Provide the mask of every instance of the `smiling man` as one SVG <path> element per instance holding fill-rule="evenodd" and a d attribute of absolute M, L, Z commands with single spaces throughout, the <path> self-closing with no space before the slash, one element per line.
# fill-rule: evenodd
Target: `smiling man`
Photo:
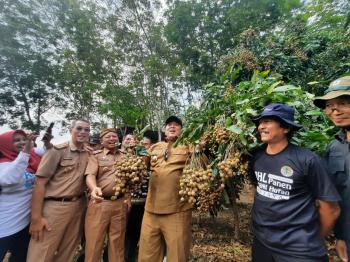
<path fill-rule="evenodd" d="M 115 198 L 115 162 L 125 159 L 124 155 L 116 148 L 119 141 L 116 129 L 112 128 L 101 129 L 100 138 L 103 149 L 95 152 L 89 159 L 88 165 L 85 172 L 86 178 L 86 182 L 91 192 L 85 222 L 85 235 L 86 239 L 85 258 L 86 262 L 100 261 L 105 238 L 108 234 L 108 261 L 113 262 L 124 261 L 124 243 L 126 223 L 127 208 L 124 202 L 127 196 L 121 195 Z"/>
<path fill-rule="evenodd" d="M 265 145 L 253 154 L 252 171 L 256 179 L 257 186 L 252 213 L 254 240 L 252 248 L 252 262 L 285 262 L 289 261 L 298 262 L 328 262 L 324 239 L 329 233 L 340 211 L 337 203 L 339 197 L 329 178 L 325 167 L 318 156 L 306 149 L 293 145 L 289 141 L 293 133 L 302 127 L 294 122 L 294 109 L 284 104 L 271 104 L 266 107 L 259 117 L 255 120 L 261 140 Z M 318 204 L 316 208 L 316 199 Z"/>
<path fill-rule="evenodd" d="M 314 103 L 317 107 L 322 108 L 327 116 L 335 125 L 341 129 L 336 135 L 334 140 L 330 144 L 327 150 L 326 157 L 331 176 L 342 199 L 340 203 L 341 209 L 341 214 L 335 225 L 336 247 L 337 252 L 342 261 L 347 262 L 350 258 L 350 76 L 345 76 L 332 82 L 323 97 L 316 97 Z"/>
<path fill-rule="evenodd" d="M 165 130 L 166 142 L 158 142 L 149 149 L 151 175 L 143 220 L 141 229 L 140 246 L 138 262 L 158 262 L 163 261 L 164 252 L 166 247 L 167 262 L 183 262 L 188 260 L 191 244 L 191 205 L 180 201 L 179 190 L 179 180 L 184 168 L 186 161 L 190 154 L 190 148 L 184 145 L 172 146 L 180 135 L 182 130 L 182 120 L 175 116 L 170 116 L 165 122 Z"/>
<path fill-rule="evenodd" d="M 74 256 L 80 240 L 81 236 L 85 211 L 85 199 L 84 195 L 85 187 L 84 174 L 86 166 L 88 162 L 88 152 L 84 150 L 84 144 L 88 142 L 89 138 L 90 126 L 89 122 L 85 120 L 77 120 L 72 122 L 70 130 L 71 136 L 71 140 L 66 143 L 54 146 L 45 153 L 41 161 L 36 174 L 36 181 L 32 198 L 32 211 L 30 229 L 30 233 L 32 236 L 29 246 L 27 262 L 54 261 L 73 261 Z"/>

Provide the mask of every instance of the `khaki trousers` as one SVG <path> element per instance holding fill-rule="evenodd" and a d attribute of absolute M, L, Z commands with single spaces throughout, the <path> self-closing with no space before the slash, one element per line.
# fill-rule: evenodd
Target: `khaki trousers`
<path fill-rule="evenodd" d="M 167 262 L 184 262 L 188 260 L 190 254 L 190 250 L 192 239 L 192 234 L 191 219 L 192 211 L 190 210 L 171 214 L 155 214 L 145 211 L 142 223 L 138 262 L 163 262 L 164 248 L 166 245 L 166 252 Z"/>
<path fill-rule="evenodd" d="M 106 235 L 108 233 L 108 258 L 109 262 L 124 262 L 124 248 L 126 224 L 126 216 L 127 208 L 124 203 L 125 197 L 114 201 L 108 200 L 104 200 L 98 203 L 94 203 L 90 200 L 87 211 L 85 221 L 85 236 L 86 240 L 85 255 L 85 262 L 95 262 L 100 261 Z"/>
<path fill-rule="evenodd" d="M 83 223 L 86 207 L 86 202 L 84 197 L 74 202 L 65 202 L 46 200 L 43 207 L 43 217 L 46 218 L 51 227 L 51 231 L 44 231 L 42 241 L 38 241 L 31 239 L 28 250 L 27 262 L 55 262 L 53 261 L 62 262 L 69 262 L 73 261 L 74 256 L 80 242 L 83 228 Z"/>

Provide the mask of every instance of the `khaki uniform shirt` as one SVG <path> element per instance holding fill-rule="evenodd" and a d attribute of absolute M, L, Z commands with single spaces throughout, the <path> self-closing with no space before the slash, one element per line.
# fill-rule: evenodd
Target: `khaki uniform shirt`
<path fill-rule="evenodd" d="M 97 186 L 101 188 L 104 197 L 110 197 L 114 195 L 115 191 L 113 188 L 116 184 L 114 175 L 115 171 L 115 164 L 117 161 L 121 161 L 125 158 L 124 154 L 123 154 L 118 151 L 115 155 L 109 150 L 105 148 L 102 150 L 94 151 L 94 155 L 89 156 L 89 161 L 84 175 L 92 175 L 96 176 L 96 180 Z"/>
<path fill-rule="evenodd" d="M 67 142 L 62 144 L 56 145 L 51 149 L 46 152 L 41 160 L 39 167 L 36 174 L 37 177 L 48 178 L 49 180 L 46 186 L 45 198 L 53 197 L 56 198 L 65 198 L 80 196 L 85 192 L 85 181 L 84 172 L 88 162 L 88 152 L 84 150 L 80 150 L 71 142 Z"/>
<path fill-rule="evenodd" d="M 180 189 L 179 180 L 186 162 L 189 157 L 191 152 L 188 146 L 180 145 L 174 148 L 172 145 L 166 142 L 160 142 L 149 148 L 151 174 L 145 208 L 146 211 L 157 214 L 169 214 L 184 211 L 192 208 L 192 205 L 186 202 L 180 202 L 179 189 Z"/>

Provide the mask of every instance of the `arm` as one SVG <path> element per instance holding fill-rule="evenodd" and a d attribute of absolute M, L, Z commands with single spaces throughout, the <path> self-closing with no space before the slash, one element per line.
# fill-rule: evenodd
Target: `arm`
<path fill-rule="evenodd" d="M 86 178 L 86 183 L 91 192 L 91 198 L 95 201 L 99 202 L 103 200 L 102 193 L 102 192 L 101 188 L 97 186 L 96 180 L 96 176 L 91 174 L 88 174 Z"/>
<path fill-rule="evenodd" d="M 15 160 L 11 162 L 6 162 L 1 165 L 3 167 L 0 173 L 0 185 L 4 186 L 9 185 L 11 185 L 21 183 L 24 181 L 23 174 L 26 170 L 27 169 L 30 157 L 30 152 L 33 147 L 32 141 L 36 138 L 34 134 L 29 134 L 22 152 L 20 152 Z"/>
<path fill-rule="evenodd" d="M 24 179 L 22 175 L 26 170 L 28 166 L 29 160 L 30 155 L 26 153 L 22 152 L 20 152 L 16 159 L 14 161 L 10 162 L 1 163 L 0 166 L 1 170 L 0 175 L 0 184 L 1 186 L 5 186 L 12 185 L 20 183 L 24 181 Z"/>
<path fill-rule="evenodd" d="M 98 172 L 98 160 L 96 156 L 95 155 L 91 155 L 89 158 L 88 164 L 85 172 L 86 178 L 86 183 L 91 192 L 91 198 L 95 201 L 99 202 L 103 200 L 101 188 L 97 186 L 96 177 L 96 176 Z"/>
<path fill-rule="evenodd" d="M 340 208 L 337 202 L 331 202 L 322 200 L 318 200 L 319 204 L 319 215 L 320 231 L 321 235 L 325 237 L 326 236 L 330 233 L 333 227 L 336 220 L 340 214 Z"/>
<path fill-rule="evenodd" d="M 42 241 L 43 230 L 46 229 L 50 232 L 51 229 L 47 221 L 42 215 L 42 210 L 44 199 L 45 193 L 45 189 L 46 185 L 49 180 L 48 178 L 44 178 L 38 177 L 36 181 L 35 186 L 33 190 L 32 201 L 32 217 L 29 231 L 32 236 L 32 238 L 38 241 Z"/>

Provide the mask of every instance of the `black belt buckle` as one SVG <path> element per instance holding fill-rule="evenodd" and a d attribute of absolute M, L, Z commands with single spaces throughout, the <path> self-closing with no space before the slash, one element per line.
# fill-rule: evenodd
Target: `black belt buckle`
<path fill-rule="evenodd" d="M 68 197 L 64 197 L 60 198 L 52 197 L 45 198 L 45 200 L 49 200 L 61 202 L 63 203 L 64 202 L 72 202 L 76 201 L 81 198 L 81 194 L 80 196 Z"/>

